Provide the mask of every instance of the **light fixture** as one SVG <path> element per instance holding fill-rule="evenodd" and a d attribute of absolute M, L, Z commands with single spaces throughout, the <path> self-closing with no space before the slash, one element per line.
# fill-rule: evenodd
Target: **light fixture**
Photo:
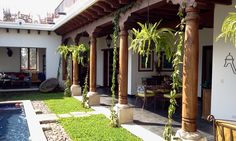
<path fill-rule="evenodd" d="M 112 37 L 111 39 L 110 34 L 108 34 L 107 38 L 106 36 L 106 41 L 108 48 L 110 48 L 112 41 Z"/>
<path fill-rule="evenodd" d="M 66 12 L 59 12 L 56 14 L 61 15 L 66 15 Z"/>
<path fill-rule="evenodd" d="M 13 51 L 9 48 L 7 48 L 7 54 L 10 58 L 13 54 Z"/>

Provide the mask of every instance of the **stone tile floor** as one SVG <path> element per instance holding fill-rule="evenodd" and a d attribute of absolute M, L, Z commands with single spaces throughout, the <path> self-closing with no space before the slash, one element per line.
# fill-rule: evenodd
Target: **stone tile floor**
<path fill-rule="evenodd" d="M 164 107 L 158 104 L 157 100 L 157 105 L 155 111 L 152 104 L 148 107 L 145 107 L 142 111 L 141 104 L 139 103 L 135 106 L 135 97 L 133 96 L 128 96 L 129 104 L 131 104 L 134 108 L 134 123 L 143 127 L 160 136 L 162 136 L 163 130 L 168 119 L 167 118 L 167 105 Z M 199 131 L 200 132 L 205 136 L 206 136 L 208 141 L 213 141 L 214 139 L 212 131 L 212 124 L 205 120 L 201 119 L 201 103 L 199 100 L 198 108 L 197 127 Z M 111 93 L 109 89 L 99 88 L 97 90 L 101 97 L 101 105 L 106 106 L 110 106 L 111 104 Z M 181 109 L 182 108 L 178 107 L 173 117 L 174 117 L 173 126 L 175 131 L 176 131 L 181 128 Z M 116 101 L 117 103 L 117 98 Z"/>

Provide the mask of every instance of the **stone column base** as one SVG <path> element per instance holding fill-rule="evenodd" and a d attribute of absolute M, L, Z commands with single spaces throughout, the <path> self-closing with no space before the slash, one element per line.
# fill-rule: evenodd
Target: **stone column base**
<path fill-rule="evenodd" d="M 115 109 L 118 115 L 118 118 L 119 124 L 128 123 L 133 122 L 133 109 L 130 105 L 126 104 L 116 104 Z"/>
<path fill-rule="evenodd" d="M 175 140 L 178 141 L 207 141 L 207 138 L 202 135 L 200 134 L 202 133 L 196 132 L 187 132 L 181 129 L 180 129 L 176 132 L 176 136 L 175 137 L 179 138 Z"/>
<path fill-rule="evenodd" d="M 71 92 L 72 96 L 80 96 L 81 94 L 81 89 L 80 85 L 75 85 L 73 84 L 70 89 L 71 89 Z"/>
<path fill-rule="evenodd" d="M 90 106 L 96 106 L 100 105 L 100 96 L 96 93 L 98 92 L 88 92 L 88 95 L 87 95 L 89 99 L 88 102 Z"/>

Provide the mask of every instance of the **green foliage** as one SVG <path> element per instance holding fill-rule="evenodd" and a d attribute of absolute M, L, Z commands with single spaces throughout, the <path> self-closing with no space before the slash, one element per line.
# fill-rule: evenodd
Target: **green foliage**
<path fill-rule="evenodd" d="M 59 120 L 59 123 L 63 126 L 65 130 L 73 141 L 141 141 L 141 139 L 133 135 L 125 129 L 123 128 L 113 128 L 108 125 L 109 121 L 105 116 L 100 114 L 101 115 L 92 115 L 88 117 L 72 118 L 64 118 Z"/>
<path fill-rule="evenodd" d="M 60 73 L 61 65 L 61 57 L 60 55 L 59 62 L 57 72 L 57 79 L 59 80 Z"/>
<path fill-rule="evenodd" d="M 88 89 L 88 68 L 87 71 L 84 84 L 83 88 L 82 97 L 82 106 L 85 108 L 90 108 L 89 104 L 88 103 L 88 99 L 90 98 L 87 97 Z"/>
<path fill-rule="evenodd" d="M 113 14 L 114 19 L 113 20 L 113 45 L 114 47 L 113 52 L 113 56 L 112 73 L 112 85 L 111 89 L 112 95 L 112 103 L 110 109 L 111 114 L 110 119 L 111 119 L 110 124 L 113 127 L 119 127 L 118 116 L 115 110 L 114 111 L 115 101 L 115 84 L 116 78 L 115 80 L 116 75 L 117 57 L 118 59 L 117 52 L 117 41 L 119 30 L 119 23 L 120 15 L 121 13 L 125 13 L 128 9 L 132 8 L 134 4 L 134 2 L 131 3 L 119 9 L 115 12 Z"/>
<path fill-rule="evenodd" d="M 185 23 L 184 20 L 184 18 L 183 9 L 180 8 L 178 15 L 180 18 L 181 23 L 176 27 L 180 29 L 174 34 L 177 36 L 177 42 L 176 40 L 177 47 L 173 56 L 173 60 L 172 62 L 174 71 L 173 71 L 171 76 L 172 78 L 172 89 L 170 93 L 170 104 L 168 108 L 168 122 L 165 127 L 163 134 L 165 140 L 170 141 L 173 136 L 174 136 L 174 132 L 172 126 L 172 121 L 173 121 L 172 117 L 175 112 L 177 104 L 175 97 L 176 97 L 177 92 L 182 85 L 182 81 L 180 77 L 180 64 L 182 63 L 181 61 L 183 57 L 182 55 L 182 51 L 184 40 L 184 31 L 183 33 Z"/>
<path fill-rule="evenodd" d="M 86 109 L 81 106 L 81 102 L 76 99 L 72 97 L 64 97 L 63 93 L 46 93 L 48 94 L 37 92 L 17 92 L 13 93 L 8 93 L 5 95 L 2 94 L 0 101 L 4 101 L 9 100 L 7 101 L 14 100 L 27 100 L 36 101 L 34 100 L 40 101 L 44 101 L 51 111 L 57 114 L 63 114 L 73 112 L 79 112 L 77 111 L 83 112 L 88 111 L 92 111 L 92 109 Z"/>
<path fill-rule="evenodd" d="M 79 44 L 81 45 L 76 46 L 78 45 L 73 45 L 69 46 L 69 53 L 70 51 L 72 55 L 72 59 L 75 60 L 77 60 L 78 64 L 80 64 L 84 65 L 84 61 L 87 61 L 85 60 L 87 55 L 87 54 L 89 51 L 89 47 L 83 44 Z"/>
<path fill-rule="evenodd" d="M 59 53 L 63 58 L 64 56 L 65 61 L 67 58 L 67 57 L 69 54 L 70 53 L 69 50 L 68 46 L 64 45 L 60 45 L 57 50 L 58 53 L 59 51 Z"/>
<path fill-rule="evenodd" d="M 225 42 L 227 42 L 227 40 L 228 40 L 233 43 L 236 48 L 236 12 L 230 12 L 226 18 L 225 18 L 221 29 L 221 33 L 217 38 L 218 41 L 220 38 L 224 38 Z"/>
<path fill-rule="evenodd" d="M 141 28 L 141 30 L 132 29 L 132 32 L 135 37 L 132 41 L 130 47 L 134 52 L 146 57 L 146 64 L 145 62 L 146 66 L 148 61 L 148 57 L 153 51 L 157 54 L 158 58 L 158 65 L 160 65 L 160 60 L 161 52 L 164 50 L 167 57 L 170 60 L 172 56 L 173 50 L 174 39 L 175 37 L 173 33 L 175 31 L 169 28 L 160 28 L 158 29 L 159 24 L 160 26 L 161 21 L 157 22 L 159 23 L 151 24 L 152 23 L 146 24 L 138 23 Z"/>
<path fill-rule="evenodd" d="M 70 86 L 71 88 L 71 81 L 70 74 L 70 70 L 71 64 L 70 66 L 71 62 L 70 64 L 70 59 L 65 60 L 67 61 L 67 76 L 66 80 L 64 84 L 65 84 L 64 96 L 70 97 L 71 95 Z M 69 56 L 68 58 L 70 58 Z"/>
<path fill-rule="evenodd" d="M 135 37 L 132 41 L 130 47 L 134 52 L 140 54 L 138 55 L 146 56 L 146 66 L 148 61 L 148 57 L 153 50 L 157 55 L 158 59 L 159 60 L 158 65 L 160 65 L 160 55 L 163 50 L 166 54 L 167 58 L 169 61 L 172 59 L 173 68 L 174 70 L 171 76 L 172 78 L 172 89 L 170 93 L 170 104 L 168 110 L 168 122 L 165 127 L 163 134 L 165 140 L 170 141 L 174 133 L 173 131 L 172 124 L 172 117 L 175 112 L 177 103 L 175 98 L 178 91 L 182 84 L 182 81 L 180 77 L 180 66 L 182 58 L 183 36 L 184 23 L 182 10 L 180 7 L 180 10 L 178 14 L 180 18 L 181 22 L 178 26 L 179 31 L 176 31 L 176 33 L 173 29 L 167 28 L 158 28 L 159 24 L 160 26 L 161 20 L 157 23 L 153 24 L 144 24 L 138 23 L 141 28 L 140 30 L 132 29 L 132 32 Z"/>
<path fill-rule="evenodd" d="M 89 55 L 87 55 L 89 51 L 89 47 L 83 44 L 79 44 L 81 45 L 73 45 L 67 46 L 63 45 L 59 46 L 57 50 L 64 58 L 67 62 L 67 78 L 65 82 L 65 88 L 66 86 L 64 93 L 65 96 L 71 96 L 70 88 L 71 86 L 70 70 L 71 64 L 70 66 L 71 59 L 70 55 L 72 55 L 72 59 L 77 61 L 79 65 L 80 64 L 84 65 L 84 61 L 86 60 L 85 58 Z"/>

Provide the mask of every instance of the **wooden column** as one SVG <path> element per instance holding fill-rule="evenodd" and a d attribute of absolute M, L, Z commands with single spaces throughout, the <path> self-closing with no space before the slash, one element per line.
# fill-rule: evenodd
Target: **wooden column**
<path fill-rule="evenodd" d="M 187 132 L 196 132 L 197 130 L 196 124 L 197 108 L 197 99 L 198 77 L 198 65 L 199 43 L 199 35 L 198 31 L 199 21 L 199 16 L 198 14 L 199 12 L 197 8 L 190 7 L 186 7 L 186 18 L 185 39 L 183 65 L 183 88 L 182 90 L 183 94 L 182 101 L 182 129 Z"/>
<path fill-rule="evenodd" d="M 73 85 L 78 85 L 78 65 L 77 60 L 73 60 Z"/>
<path fill-rule="evenodd" d="M 127 90 L 128 74 L 128 34 L 127 30 L 124 29 L 126 28 L 121 28 L 120 36 L 120 40 L 119 57 L 119 104 L 128 104 L 127 94 Z"/>
<path fill-rule="evenodd" d="M 90 77 L 89 81 L 90 80 L 89 84 L 90 88 L 90 92 L 96 92 L 96 39 L 93 34 L 92 36 L 91 34 L 90 39 Z"/>

